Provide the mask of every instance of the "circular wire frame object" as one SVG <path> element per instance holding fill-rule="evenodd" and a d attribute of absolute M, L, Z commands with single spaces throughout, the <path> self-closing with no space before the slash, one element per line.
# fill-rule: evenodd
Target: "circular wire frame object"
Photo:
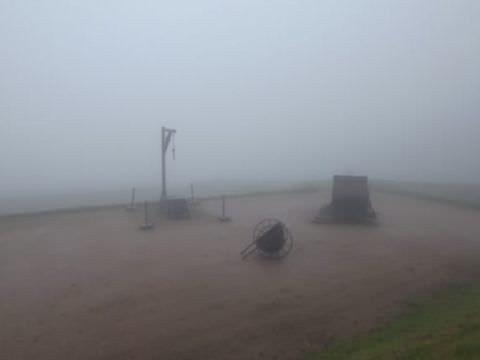
<path fill-rule="evenodd" d="M 253 241 L 256 245 L 256 248 L 263 257 L 271 259 L 281 259 L 290 253 L 293 247 L 293 236 L 289 229 L 278 219 L 264 219 L 256 225 L 253 231 Z M 272 231 L 274 227 L 278 227 L 277 236 L 270 239 L 264 236 L 267 232 Z"/>

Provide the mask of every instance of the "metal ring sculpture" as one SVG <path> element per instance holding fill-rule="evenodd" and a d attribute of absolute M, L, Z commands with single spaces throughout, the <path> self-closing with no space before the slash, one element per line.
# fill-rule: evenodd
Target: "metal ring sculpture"
<path fill-rule="evenodd" d="M 257 251 L 264 257 L 270 259 L 280 259 L 289 254 L 293 246 L 293 237 L 290 231 L 280 220 L 274 219 L 265 219 L 258 223 L 253 230 L 253 242 L 246 247 L 241 253 L 242 258 L 244 259 L 250 255 Z"/>

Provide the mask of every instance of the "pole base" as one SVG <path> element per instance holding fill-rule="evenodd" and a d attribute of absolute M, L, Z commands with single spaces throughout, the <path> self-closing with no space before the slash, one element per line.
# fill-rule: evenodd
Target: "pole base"
<path fill-rule="evenodd" d="M 153 224 L 143 224 L 140 228 L 140 230 L 144 231 L 151 230 L 154 228 Z"/>

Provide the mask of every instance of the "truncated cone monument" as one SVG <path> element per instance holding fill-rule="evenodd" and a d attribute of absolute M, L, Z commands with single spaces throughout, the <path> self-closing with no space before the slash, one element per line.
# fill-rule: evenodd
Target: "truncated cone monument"
<path fill-rule="evenodd" d="M 357 176 L 335 175 L 333 179 L 332 198 L 329 204 L 321 208 L 318 215 L 315 220 L 319 222 L 326 220 L 353 221 L 371 221 L 376 219 L 376 213 L 371 204 L 368 186 L 368 178 L 365 176 Z"/>

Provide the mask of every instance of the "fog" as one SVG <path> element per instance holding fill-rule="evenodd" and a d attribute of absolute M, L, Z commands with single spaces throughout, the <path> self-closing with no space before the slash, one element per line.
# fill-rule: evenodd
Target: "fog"
<path fill-rule="evenodd" d="M 389 1 L 285 1 L 145 1 L 13 1 L 0 0 L 0 196 L 25 193 L 117 189 L 133 186 L 160 186 L 160 149 L 161 125 L 177 129 L 175 162 L 168 156 L 169 184 L 226 180 L 259 181 L 298 181 L 328 178 L 334 173 L 366 174 L 374 178 L 424 181 L 479 182 L 480 86 L 480 3 L 476 1 L 407 0 Z"/>

